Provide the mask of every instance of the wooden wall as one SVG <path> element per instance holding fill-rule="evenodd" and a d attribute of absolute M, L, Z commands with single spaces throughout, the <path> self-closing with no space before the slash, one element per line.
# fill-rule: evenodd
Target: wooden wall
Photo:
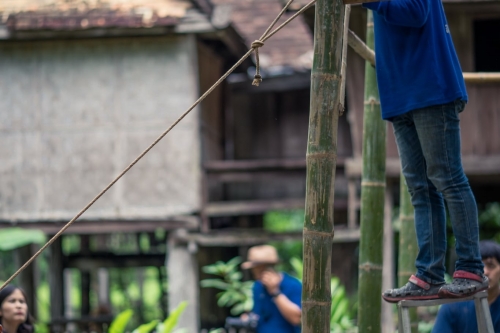
<path fill-rule="evenodd" d="M 194 36 L 184 35 L 175 37 L 111 38 L 107 39 L 0 42 L 0 140 L 3 144 L 0 155 L 0 186 L 2 193 L 0 200 L 0 220 L 52 221 L 69 219 L 101 190 L 174 121 L 197 97 L 196 45 Z M 156 219 L 178 214 L 189 214 L 200 209 L 199 135 L 197 110 L 194 110 L 161 142 L 82 217 L 89 219 Z"/>

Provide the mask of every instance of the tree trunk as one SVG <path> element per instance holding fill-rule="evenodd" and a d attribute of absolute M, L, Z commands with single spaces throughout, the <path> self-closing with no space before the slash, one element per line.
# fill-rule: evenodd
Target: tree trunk
<path fill-rule="evenodd" d="M 365 72 L 365 92 L 363 136 L 363 167 L 361 189 L 361 207 L 360 226 L 361 230 L 360 249 L 359 286 L 358 293 L 359 299 L 358 322 L 360 332 L 381 332 L 381 299 L 383 252 L 383 234 L 385 186 L 386 124 L 382 119 L 375 70 L 371 64 L 366 63 Z M 368 11 L 367 20 L 367 45 L 372 48 L 374 44 L 373 17 L 371 11 Z"/>
<path fill-rule="evenodd" d="M 304 233 L 304 267 L 302 309 L 302 333 L 319 333 L 330 332 L 331 296 L 330 292 L 331 270 L 331 257 L 333 233 L 333 217 L 334 185 L 337 154 L 337 137 L 338 119 L 342 106 L 341 86 L 342 82 L 341 74 L 343 30 L 344 15 L 345 7 L 341 0 L 318 0 L 316 4 L 316 14 L 314 40 L 314 59 L 311 77 L 311 97 L 307 157 L 307 171 Z"/>
<path fill-rule="evenodd" d="M 414 219 L 414 209 L 411 203 L 410 197 L 404 176 L 401 174 L 400 189 L 400 212 L 399 216 L 400 222 L 399 249 L 398 268 L 398 282 L 399 286 L 405 285 L 412 274 L 414 274 L 415 268 L 415 262 L 418 250 Z M 418 325 L 417 308 L 410 308 L 410 320 L 412 329 L 412 333 L 418 333 Z"/>

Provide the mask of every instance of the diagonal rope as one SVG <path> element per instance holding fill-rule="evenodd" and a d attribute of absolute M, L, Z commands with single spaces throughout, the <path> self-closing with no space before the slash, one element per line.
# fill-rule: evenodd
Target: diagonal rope
<path fill-rule="evenodd" d="M 241 58 L 238 62 L 233 65 L 219 80 L 200 97 L 167 129 L 147 148 L 112 181 L 81 210 L 64 226 L 22 266 L 8 279 L 0 286 L 0 291 L 2 290 L 25 269 L 47 248 L 57 239 L 83 214 L 99 199 L 124 175 L 159 142 L 183 119 L 210 94 L 240 65 L 257 49 L 263 45 L 264 42 L 278 32 L 290 22 L 314 4 L 317 0 L 313 0 L 298 11 L 283 23 L 271 32 L 270 31 L 285 12 L 294 0 L 290 0 L 278 15 L 259 40 L 263 44 L 255 48 L 254 44 Z"/>

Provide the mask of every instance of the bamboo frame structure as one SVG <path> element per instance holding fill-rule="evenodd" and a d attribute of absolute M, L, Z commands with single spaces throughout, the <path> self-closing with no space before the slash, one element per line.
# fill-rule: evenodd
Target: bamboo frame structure
<path fill-rule="evenodd" d="M 384 214 L 386 181 L 385 170 L 386 148 L 386 124 L 381 115 L 381 109 L 375 69 L 369 62 L 365 64 L 365 92 L 362 153 L 363 167 L 361 187 L 360 242 L 359 266 L 358 313 L 358 324 L 360 332 L 370 332 L 377 333 L 381 331 L 381 300 L 382 278 Z M 373 14 L 368 10 L 367 19 L 367 46 L 374 46 Z"/>
<path fill-rule="evenodd" d="M 349 30 L 348 41 L 350 47 L 359 55 L 365 60 L 369 62 L 372 66 L 376 66 L 375 54 L 374 50 L 365 43 L 351 30 Z M 466 83 L 482 84 L 491 83 L 500 83 L 500 73 L 494 72 L 464 72 L 463 76 Z"/>
<path fill-rule="evenodd" d="M 415 264 L 418 248 L 414 221 L 414 211 L 404 176 L 401 173 L 400 182 L 400 209 L 399 218 L 400 222 L 399 245 L 398 270 L 398 285 L 401 286 L 405 285 L 410 277 L 414 272 L 415 268 Z M 418 324 L 417 309 L 412 307 L 409 311 L 411 327 L 412 333 L 418 333 Z"/>
<path fill-rule="evenodd" d="M 303 248 L 304 268 L 302 302 L 302 333 L 323 332 L 330 332 L 331 294 L 331 265 L 334 213 L 334 185 L 337 155 L 337 142 L 338 120 L 342 105 L 341 86 L 343 81 L 341 76 L 344 30 L 345 5 L 339 0 L 318 0 L 316 4 L 314 42 L 314 57 L 311 75 L 311 92 L 308 143 L 306 161 L 307 166 L 305 216 L 303 235 Z"/>

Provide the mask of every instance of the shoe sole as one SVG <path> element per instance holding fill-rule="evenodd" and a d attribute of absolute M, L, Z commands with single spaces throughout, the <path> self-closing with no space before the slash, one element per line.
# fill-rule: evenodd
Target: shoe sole
<path fill-rule="evenodd" d="M 389 297 L 382 295 L 382 298 L 386 301 L 390 303 L 398 303 L 399 301 L 408 300 L 432 300 L 441 298 L 438 293 L 437 295 L 415 296 L 409 296 L 402 298 L 397 298 Z"/>
<path fill-rule="evenodd" d="M 451 292 L 447 290 L 441 289 L 439 290 L 438 294 L 440 298 L 451 298 L 455 299 L 468 297 L 476 294 L 477 293 L 488 289 L 488 286 L 487 286 L 483 288 L 469 293 L 465 293 L 457 294 Z"/>

